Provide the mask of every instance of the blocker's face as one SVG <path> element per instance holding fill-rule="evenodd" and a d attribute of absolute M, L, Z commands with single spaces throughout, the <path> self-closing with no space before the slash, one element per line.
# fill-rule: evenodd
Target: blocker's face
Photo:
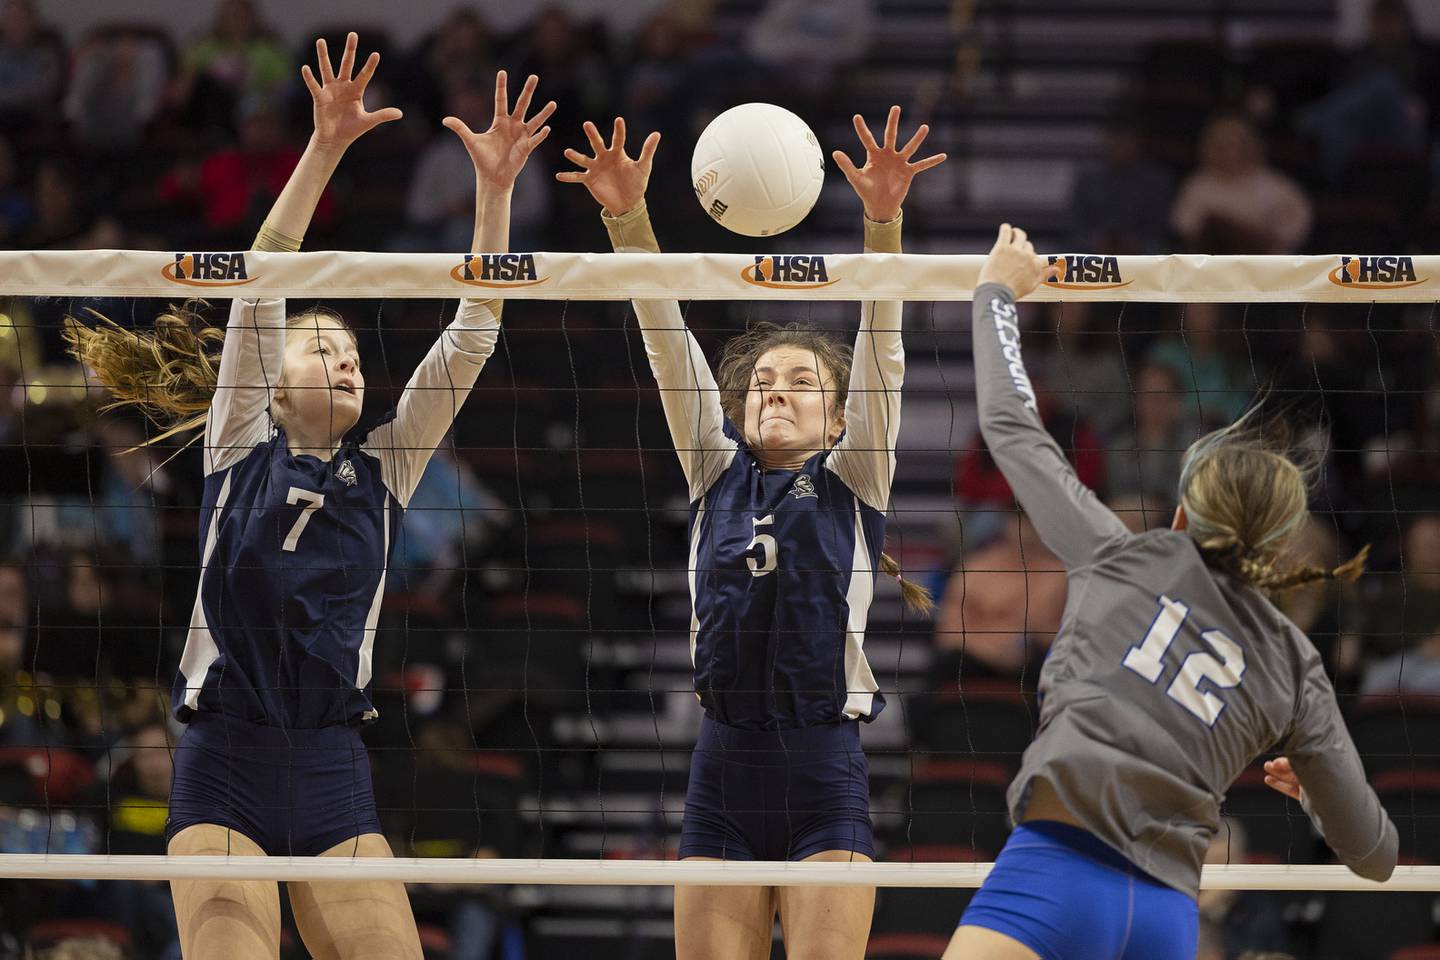
<path fill-rule="evenodd" d="M 302 327 L 291 328 L 288 332 L 278 403 L 288 421 L 294 419 L 312 426 L 328 424 L 331 437 L 340 437 L 358 421 L 363 403 L 364 378 L 361 372 L 355 339 L 348 329 L 329 318 L 320 318 Z"/>
<path fill-rule="evenodd" d="M 781 345 L 762 354 L 755 366 L 746 398 L 744 435 L 755 452 L 807 452 L 825 449 L 835 442 L 843 431 L 843 415 L 836 407 L 835 385 L 831 373 L 813 351 L 796 346 Z"/>

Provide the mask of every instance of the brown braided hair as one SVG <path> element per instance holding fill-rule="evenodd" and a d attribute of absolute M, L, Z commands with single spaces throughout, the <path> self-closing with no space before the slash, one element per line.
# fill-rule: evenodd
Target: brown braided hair
<path fill-rule="evenodd" d="M 1278 562 L 1290 540 L 1308 516 L 1309 479 L 1319 464 L 1296 453 L 1286 437 L 1269 435 L 1256 424 L 1258 406 L 1229 426 L 1206 435 L 1190 446 L 1183 459 L 1180 483 L 1180 501 L 1188 521 L 1187 530 L 1209 565 L 1266 592 L 1279 593 L 1321 580 L 1354 581 L 1364 572 L 1369 546 L 1332 570 L 1305 564 L 1282 569 Z"/>
<path fill-rule="evenodd" d="M 146 444 L 203 427 L 216 389 L 224 330 L 208 323 L 204 315 L 208 302 L 193 298 L 156 316 L 151 329 L 144 332 L 125 328 L 96 311 L 86 309 L 91 324 L 72 316 L 65 317 L 63 333 L 68 352 L 91 371 L 114 397 L 102 410 L 133 406 L 165 432 L 147 440 Z M 286 325 L 291 331 L 326 319 L 349 329 L 337 312 L 317 305 L 287 317 Z"/>
<path fill-rule="evenodd" d="M 832 385 L 829 391 L 833 411 L 842 411 L 847 399 L 853 352 L 850 346 L 827 334 L 793 323 L 783 325 L 763 322 L 727 341 L 722 350 L 716 373 L 723 411 L 734 425 L 743 426 L 745 419 L 745 403 L 756 365 L 765 353 L 775 348 L 788 346 L 811 352 L 829 375 Z M 935 603 L 931 591 L 917 583 L 904 579 L 897 561 L 887 553 L 881 553 L 880 572 L 895 577 L 899 583 L 905 606 L 919 613 L 930 614 Z"/>

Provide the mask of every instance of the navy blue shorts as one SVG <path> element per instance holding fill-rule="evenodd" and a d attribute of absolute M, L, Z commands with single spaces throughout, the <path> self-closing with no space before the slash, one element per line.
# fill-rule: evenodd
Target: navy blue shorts
<path fill-rule="evenodd" d="M 680 857 L 704 856 L 731 860 L 799 861 L 822 851 L 841 850 L 875 856 L 870 818 L 868 765 L 860 743 L 858 721 L 789 730 L 755 731 L 726 726 L 705 714 L 691 762 L 679 852 Z"/>
<path fill-rule="evenodd" d="M 1192 960 L 1196 956 L 1199 918 L 1195 899 L 1150 877 L 1088 831 L 1052 821 L 1026 821 L 1015 828 L 985 882 L 970 903 L 959 923 L 993 930 L 1021 942 L 1047 960 Z"/>
<path fill-rule="evenodd" d="M 198 824 L 215 824 L 232 829 L 255 841 L 268 856 L 314 856 L 363 833 L 382 833 L 376 809 L 368 754 L 356 727 L 340 726 L 311 729 L 287 729 L 259 725 L 216 713 L 196 712 L 176 747 L 166 835 L 167 842 L 183 829 Z"/>

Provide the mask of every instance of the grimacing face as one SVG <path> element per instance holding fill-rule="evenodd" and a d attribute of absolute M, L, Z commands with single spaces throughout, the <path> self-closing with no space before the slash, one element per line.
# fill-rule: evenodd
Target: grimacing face
<path fill-rule="evenodd" d="M 744 433 L 747 443 L 758 453 L 809 453 L 828 448 L 838 440 L 844 429 L 843 411 L 836 404 L 836 389 L 831 372 L 813 351 L 794 345 L 783 344 L 766 351 L 756 362 L 746 395 Z"/>
<path fill-rule="evenodd" d="M 284 424 L 305 424 L 308 433 L 327 429 L 331 438 L 339 438 L 358 422 L 363 402 L 364 386 L 355 339 L 349 330 L 335 320 L 321 317 L 287 330 L 285 354 L 275 401 Z"/>

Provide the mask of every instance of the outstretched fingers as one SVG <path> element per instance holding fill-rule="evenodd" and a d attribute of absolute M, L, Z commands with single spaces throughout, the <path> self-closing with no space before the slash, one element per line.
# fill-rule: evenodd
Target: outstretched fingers
<path fill-rule="evenodd" d="M 336 78 L 328 52 L 328 46 L 324 38 L 317 38 L 316 45 L 317 59 L 322 83 L 327 84 L 333 82 Z"/>
<path fill-rule="evenodd" d="M 322 87 L 308 65 L 302 65 L 301 72 L 302 79 L 312 96 L 318 98 L 322 92 Z"/>
<path fill-rule="evenodd" d="M 509 116 L 508 80 L 508 73 L 504 70 L 498 70 L 496 76 L 494 111 L 496 117 Z"/>
<path fill-rule="evenodd" d="M 854 114 L 852 121 L 853 125 L 862 144 L 867 153 L 878 152 L 880 148 L 860 114 Z"/>
<path fill-rule="evenodd" d="M 572 148 L 566 148 L 563 152 L 564 157 L 584 170 L 588 170 L 594 163 L 596 159 L 586 155 Z"/>
<path fill-rule="evenodd" d="M 370 54 L 356 78 L 356 82 L 362 90 L 366 87 L 373 76 L 378 66 L 380 59 L 379 51 L 375 51 Z"/>
<path fill-rule="evenodd" d="M 848 180 L 853 182 L 854 177 L 858 174 L 858 170 L 847 154 L 839 150 L 832 151 L 832 157 L 837 167 Z"/>
<path fill-rule="evenodd" d="M 538 75 L 531 74 L 527 78 L 516 101 L 513 116 L 522 120 L 528 110 L 534 93 L 538 84 Z"/>
<path fill-rule="evenodd" d="M 586 120 L 582 126 L 582 129 L 597 159 L 602 154 L 606 152 L 607 148 L 597 128 L 593 122 Z"/>
<path fill-rule="evenodd" d="M 358 36 L 355 32 L 351 32 L 347 35 L 337 75 L 339 79 L 349 81 L 352 76 L 358 43 Z"/>
<path fill-rule="evenodd" d="M 655 153 L 661 138 L 660 132 L 656 131 L 649 134 L 643 144 L 638 158 L 638 162 L 643 165 L 649 165 L 653 159 Z"/>
<path fill-rule="evenodd" d="M 898 137 L 898 129 L 901 111 L 899 105 L 893 105 L 888 112 L 884 133 L 884 149 L 893 150 L 896 145 Z"/>
<path fill-rule="evenodd" d="M 944 162 L 949 156 L 944 153 L 933 155 L 922 160 L 913 162 L 908 165 L 912 173 L 918 173 L 932 168 Z"/>
<path fill-rule="evenodd" d="M 538 128 L 544 125 L 546 120 L 554 113 L 557 108 L 556 102 L 552 100 L 543 107 L 529 120 L 524 123 L 525 129 L 533 134 Z"/>

